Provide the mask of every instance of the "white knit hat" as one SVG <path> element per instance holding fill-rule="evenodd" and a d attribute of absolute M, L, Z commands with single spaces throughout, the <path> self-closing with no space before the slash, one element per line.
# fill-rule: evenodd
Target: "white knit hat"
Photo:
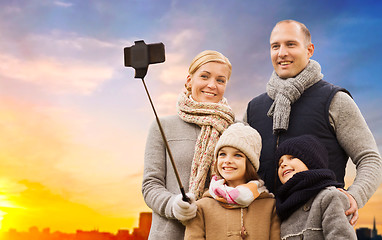
<path fill-rule="evenodd" d="M 259 162 L 260 154 L 262 146 L 261 136 L 256 130 L 248 125 L 238 122 L 240 123 L 235 123 L 228 127 L 223 133 L 218 141 L 214 152 L 214 156 L 216 160 L 218 152 L 222 147 L 228 146 L 235 148 L 243 152 L 253 165 L 257 172 L 260 164 Z"/>

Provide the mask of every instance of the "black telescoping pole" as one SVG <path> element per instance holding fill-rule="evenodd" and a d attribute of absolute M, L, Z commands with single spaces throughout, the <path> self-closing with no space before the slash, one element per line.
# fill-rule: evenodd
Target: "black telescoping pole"
<path fill-rule="evenodd" d="M 185 194 L 185 191 L 180 179 L 179 174 L 176 167 L 172 154 L 165 135 L 159 119 L 155 109 L 149 93 L 147 87 L 145 83 L 144 78 L 141 78 L 146 92 L 148 97 L 155 116 L 156 120 L 162 136 L 164 142 L 170 158 L 171 163 L 175 173 L 178 184 L 180 188 L 181 194 L 182 192 L 182 197 L 183 201 L 190 202 L 190 201 L 189 197 Z"/>

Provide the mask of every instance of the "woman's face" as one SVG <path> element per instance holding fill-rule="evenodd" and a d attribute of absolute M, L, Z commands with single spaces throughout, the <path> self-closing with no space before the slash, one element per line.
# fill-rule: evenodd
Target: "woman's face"
<path fill-rule="evenodd" d="M 209 62 L 204 64 L 193 74 L 188 76 L 186 85 L 191 88 L 191 95 L 194 100 L 200 102 L 207 102 L 216 103 L 220 101 L 223 97 L 228 79 L 229 72 L 229 68 L 226 64 L 215 62 Z"/>

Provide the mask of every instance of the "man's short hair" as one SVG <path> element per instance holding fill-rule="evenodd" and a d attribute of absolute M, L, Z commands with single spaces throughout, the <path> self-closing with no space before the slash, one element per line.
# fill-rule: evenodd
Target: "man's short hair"
<path fill-rule="evenodd" d="M 277 24 L 286 23 L 295 23 L 300 26 L 300 28 L 305 37 L 306 42 L 306 46 L 307 45 L 311 43 L 311 35 L 309 29 L 302 23 L 295 20 L 287 19 L 288 20 L 283 20 L 278 22 L 275 26 L 279 25 Z"/>

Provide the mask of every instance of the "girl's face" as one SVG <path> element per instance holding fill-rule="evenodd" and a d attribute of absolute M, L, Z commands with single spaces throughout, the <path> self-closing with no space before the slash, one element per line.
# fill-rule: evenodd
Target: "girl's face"
<path fill-rule="evenodd" d="M 220 149 L 218 153 L 217 161 L 217 165 L 218 171 L 222 177 L 226 180 L 228 186 L 235 187 L 241 184 L 246 184 L 245 178 L 246 168 L 246 157 L 244 153 L 235 148 L 226 146 Z"/>
<path fill-rule="evenodd" d="M 280 180 L 282 184 L 286 183 L 294 174 L 304 171 L 309 170 L 307 166 L 299 159 L 294 157 L 291 155 L 284 155 L 280 158 L 279 162 L 278 175 Z"/>
<path fill-rule="evenodd" d="M 204 64 L 193 74 L 188 76 L 186 83 L 187 87 L 191 87 L 191 95 L 194 100 L 200 102 L 205 102 L 218 103 L 223 97 L 228 79 L 229 71 L 228 65 L 222 63 L 214 62 L 209 62 Z"/>

